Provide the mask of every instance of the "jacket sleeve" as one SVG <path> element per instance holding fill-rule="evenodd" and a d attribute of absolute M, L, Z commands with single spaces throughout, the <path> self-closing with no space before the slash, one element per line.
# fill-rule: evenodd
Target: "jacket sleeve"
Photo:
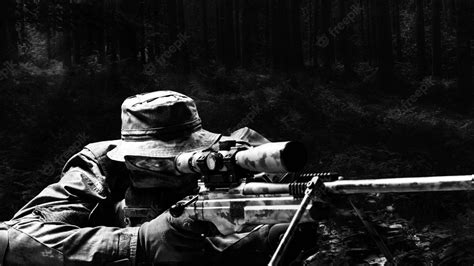
<path fill-rule="evenodd" d="M 138 227 L 123 228 L 103 226 L 93 226 L 90 222 L 91 214 L 101 201 L 106 200 L 109 194 L 104 177 L 95 161 L 84 154 L 77 154 L 69 162 L 69 167 L 64 172 L 60 181 L 50 185 L 19 211 L 10 221 L 6 222 L 8 229 L 8 247 L 4 261 L 6 265 L 84 265 L 88 264 L 99 265 L 134 265 L 137 246 Z"/>

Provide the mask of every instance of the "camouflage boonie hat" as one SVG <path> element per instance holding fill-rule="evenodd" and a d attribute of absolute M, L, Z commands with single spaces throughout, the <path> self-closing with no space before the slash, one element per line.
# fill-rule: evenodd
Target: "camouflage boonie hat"
<path fill-rule="evenodd" d="M 211 146 L 220 138 L 220 134 L 216 134 L 202 129 L 201 122 L 195 103 L 192 99 L 180 93 L 172 91 L 158 91 L 149 93 L 140 94 L 127 98 L 123 103 L 121 107 L 122 112 L 121 141 L 116 148 L 107 153 L 109 158 L 116 161 L 124 161 L 124 155 L 162 158 L 173 157 L 183 152 L 193 151 L 207 148 Z"/>

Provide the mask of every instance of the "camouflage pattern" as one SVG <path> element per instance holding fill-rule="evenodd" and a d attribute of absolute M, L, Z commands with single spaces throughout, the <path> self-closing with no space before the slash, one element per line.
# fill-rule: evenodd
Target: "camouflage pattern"
<path fill-rule="evenodd" d="M 456 176 L 443 176 L 421 177 L 392 178 L 386 179 L 354 180 L 342 180 L 331 182 L 326 182 L 325 186 L 335 193 L 342 194 L 376 193 L 394 193 L 413 192 L 436 191 L 452 191 L 473 190 L 473 181 L 474 175 L 458 175 Z"/>
<path fill-rule="evenodd" d="M 176 157 L 175 161 L 176 169 L 181 173 L 206 173 L 209 169 L 214 171 L 223 172 L 229 171 L 223 162 L 226 157 L 231 158 L 235 152 L 235 165 L 252 172 L 281 173 L 293 172 L 301 170 L 306 162 L 306 152 L 303 146 L 295 142 L 287 142 L 280 142 L 268 143 L 255 147 L 242 146 L 243 150 L 233 150 L 229 151 L 225 150 L 215 151 L 188 152 L 182 153 Z M 216 161 L 215 165 L 220 167 L 205 169 L 200 169 L 198 162 L 198 158 L 208 158 L 208 154 Z"/>
<path fill-rule="evenodd" d="M 241 231 L 245 226 L 249 225 L 272 224 L 290 222 L 294 214 L 299 207 L 300 201 L 290 196 L 279 195 L 274 195 L 271 197 L 263 197 L 258 195 L 234 197 L 228 197 L 224 198 L 225 194 L 221 194 L 219 200 L 219 193 L 213 193 L 210 195 L 200 196 L 198 201 L 185 209 L 184 215 L 197 219 L 211 221 L 215 224 L 220 233 L 227 235 Z M 301 221 L 311 221 L 307 211 Z"/>
<path fill-rule="evenodd" d="M 384 179 L 352 180 L 341 180 L 324 183 L 325 187 L 335 194 L 352 194 L 375 193 L 392 193 L 415 192 L 438 191 L 457 191 L 470 190 L 474 189 L 473 182 L 474 175 L 458 175 L 456 176 L 443 176 L 421 177 L 388 178 Z M 249 183 L 242 187 L 242 194 L 246 195 L 263 194 L 281 194 L 290 193 L 290 185 L 294 186 L 298 183 L 287 184 L 289 183 L 262 183 L 257 182 L 253 183 Z M 303 183 L 298 185 L 305 185 Z"/>
<path fill-rule="evenodd" d="M 245 169 L 255 172 L 282 173 L 300 171 L 306 162 L 306 153 L 303 146 L 298 145 L 294 142 L 275 142 L 271 143 L 267 143 L 254 148 L 238 152 L 236 155 L 236 164 Z"/>
<path fill-rule="evenodd" d="M 295 212 L 298 208 L 301 201 L 287 194 L 267 194 L 243 195 L 242 191 L 244 191 L 245 187 L 253 183 L 248 184 L 242 184 L 236 188 L 211 191 L 207 190 L 203 184 L 201 184 L 201 192 L 197 201 L 186 208 L 184 214 L 195 219 L 212 221 L 223 235 L 228 235 L 240 231 L 249 225 L 272 224 L 286 222 L 290 222 Z M 307 212 L 302 219 L 302 222 L 311 220 Z M 182 200 L 187 201 L 189 197 Z"/>
<path fill-rule="evenodd" d="M 292 219 L 300 205 L 301 200 L 289 195 L 290 184 L 275 184 L 254 182 L 240 185 L 234 188 L 211 191 L 207 190 L 202 183 L 198 200 L 184 210 L 184 215 L 198 219 L 213 222 L 221 233 L 225 235 L 238 232 L 248 225 L 289 223 Z M 341 180 L 324 183 L 325 187 L 335 193 L 339 194 L 413 192 L 432 191 L 443 191 L 472 190 L 473 175 L 460 175 L 458 176 L 441 176 L 360 180 Z M 300 222 L 312 221 L 309 213 L 305 211 Z M 308 204 L 307 210 L 311 208 L 312 204 Z"/>
<path fill-rule="evenodd" d="M 173 157 L 183 152 L 202 150 L 211 146 L 222 136 L 202 129 L 201 121 L 194 100 L 189 97 L 177 92 L 171 91 L 154 91 L 156 92 L 145 93 L 132 96 L 126 99 L 121 106 L 121 117 L 122 121 L 121 130 L 121 140 L 118 146 L 107 154 L 110 159 L 123 162 L 126 155 L 159 158 Z"/>

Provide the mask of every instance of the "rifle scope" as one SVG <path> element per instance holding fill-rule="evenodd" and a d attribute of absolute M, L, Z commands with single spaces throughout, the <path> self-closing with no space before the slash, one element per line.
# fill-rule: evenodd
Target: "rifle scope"
<path fill-rule="evenodd" d="M 212 172 L 223 172 L 232 171 L 239 167 L 252 172 L 282 173 L 299 171 L 303 168 L 307 159 L 306 149 L 302 143 L 291 141 L 286 142 L 276 142 L 264 144 L 256 147 L 233 147 L 228 150 L 212 151 L 203 151 L 182 153 L 176 157 L 175 162 L 176 170 L 181 173 L 197 173 L 206 174 Z"/>

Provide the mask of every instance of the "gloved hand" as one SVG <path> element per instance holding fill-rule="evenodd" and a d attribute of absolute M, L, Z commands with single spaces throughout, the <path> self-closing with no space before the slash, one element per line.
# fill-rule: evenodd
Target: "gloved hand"
<path fill-rule="evenodd" d="M 203 251 L 207 243 L 206 236 L 210 236 L 214 235 L 218 232 L 216 227 L 212 223 L 205 221 L 200 221 L 192 219 L 183 215 L 177 218 L 172 217 L 168 211 L 152 220 L 141 225 L 138 234 L 138 240 L 137 261 L 140 263 L 144 262 L 153 264 L 162 263 L 188 262 L 196 259 L 204 255 Z"/>
<path fill-rule="evenodd" d="M 280 223 L 282 224 L 264 225 L 253 231 L 221 252 L 215 259 L 213 265 L 224 265 L 228 266 L 239 265 L 267 265 L 272 255 L 276 249 L 288 227 L 289 223 Z M 316 245 L 318 236 L 317 231 L 318 223 L 304 223 L 299 225 L 291 242 L 283 258 L 282 265 L 288 265 L 304 250 L 312 249 Z"/>
<path fill-rule="evenodd" d="M 245 236 L 229 246 L 226 243 L 226 239 L 230 236 L 220 236 L 211 238 L 214 247 L 220 251 L 215 254 L 212 259 L 212 265 L 265 265 L 268 263 L 269 257 L 276 248 L 282 235 L 283 235 L 289 224 L 276 224 L 274 225 L 263 225 L 249 233 Z"/>
<path fill-rule="evenodd" d="M 269 253 L 275 250 L 279 242 L 281 237 L 285 232 L 288 226 L 287 222 L 281 224 L 267 225 L 263 225 L 257 229 L 251 232 L 246 236 L 241 239 L 228 248 L 226 252 L 238 251 L 241 252 L 258 252 Z"/>

